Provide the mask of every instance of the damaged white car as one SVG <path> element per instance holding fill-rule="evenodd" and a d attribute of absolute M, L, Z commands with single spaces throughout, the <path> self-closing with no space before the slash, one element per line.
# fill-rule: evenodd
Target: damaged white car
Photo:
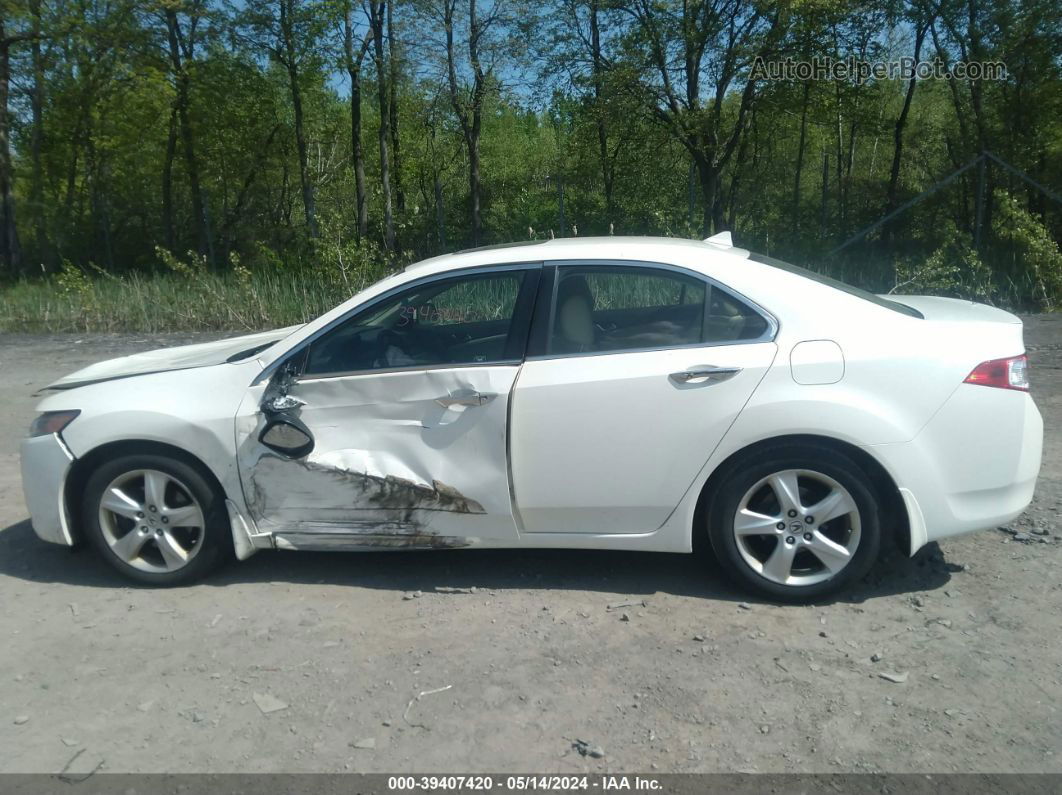
<path fill-rule="evenodd" d="M 572 239 L 474 250 L 431 259 L 394 274 L 305 326 L 230 340 L 140 354 L 90 366 L 53 384 L 22 447 L 22 477 L 34 529 L 43 540 L 68 545 L 88 538 L 119 571 L 143 582 L 169 586 L 201 576 L 230 555 L 242 559 L 261 549 L 298 550 L 547 547 L 689 552 L 704 541 L 738 580 L 772 599 L 801 600 L 823 596 L 864 575 L 887 542 L 913 553 L 931 540 L 1008 523 L 1029 504 L 1040 465 L 1043 422 L 1029 394 L 1020 319 L 992 307 L 947 298 L 876 296 L 731 246 L 727 235 L 701 242 L 647 238 Z"/>

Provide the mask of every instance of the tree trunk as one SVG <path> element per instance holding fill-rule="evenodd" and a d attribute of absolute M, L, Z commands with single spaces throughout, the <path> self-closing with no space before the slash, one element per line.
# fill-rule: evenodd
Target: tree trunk
<path fill-rule="evenodd" d="M 822 151 L 823 157 L 822 177 L 821 186 L 820 221 L 820 234 L 825 235 L 827 231 L 828 213 L 828 195 L 829 173 L 829 156 L 824 146 Z"/>
<path fill-rule="evenodd" d="M 472 107 L 472 120 L 467 137 L 473 240 L 473 245 L 480 245 L 483 230 L 481 201 L 480 160 L 480 143 L 482 123 L 482 109 L 485 90 L 485 78 L 480 62 L 478 49 L 481 31 L 477 15 L 477 0 L 469 0 L 469 55 L 474 77 Z"/>
<path fill-rule="evenodd" d="M 183 155 L 189 182 L 198 253 L 208 259 L 213 267 L 212 247 L 207 227 L 203 194 L 200 183 L 198 161 L 195 153 L 194 136 L 191 126 L 189 111 L 190 99 L 190 79 L 181 52 L 181 34 L 176 12 L 169 8 L 166 12 L 166 17 L 171 61 L 174 72 L 175 88 L 174 110 L 178 121 Z"/>
<path fill-rule="evenodd" d="M 482 237 L 481 181 L 480 174 L 480 115 L 478 111 L 474 113 L 473 131 L 466 141 L 469 161 L 469 179 L 472 227 L 472 246 L 480 245 Z"/>
<path fill-rule="evenodd" d="M 715 233 L 722 231 L 723 223 L 721 215 L 721 207 L 717 206 L 720 180 L 720 168 L 703 155 L 695 156 L 702 199 L 702 222 L 701 235 L 705 238 Z"/>
<path fill-rule="evenodd" d="M 444 198 L 439 170 L 437 166 L 433 165 L 433 188 L 435 203 L 435 209 L 437 232 L 437 238 L 440 252 L 445 252 L 447 245 L 445 227 L 445 215 Z"/>
<path fill-rule="evenodd" d="M 167 143 L 162 174 L 162 221 L 166 249 L 174 253 L 176 244 L 173 211 L 173 182 L 172 175 L 177 143 L 177 121 L 176 108 L 171 109 L 169 120 Z"/>
<path fill-rule="evenodd" d="M 53 250 L 48 238 L 44 203 L 42 154 L 43 136 L 43 112 L 44 68 L 41 44 L 42 23 L 41 8 L 41 0 L 32 0 L 30 7 L 32 18 L 31 58 L 33 78 L 30 94 L 31 114 L 31 137 L 30 148 L 32 168 L 30 191 L 30 205 L 33 219 L 34 239 L 34 249 L 46 272 L 54 271 L 56 263 Z"/>
<path fill-rule="evenodd" d="M 386 24 L 388 43 L 388 63 L 389 121 L 391 141 L 392 168 L 394 179 L 395 196 L 398 212 L 402 213 L 405 209 L 405 195 L 402 184 L 399 125 L 397 103 L 397 91 L 399 71 L 399 50 L 393 24 L 393 13 L 394 1 L 386 5 Z"/>
<path fill-rule="evenodd" d="M 610 224 L 614 221 L 614 173 L 610 160 L 608 146 L 608 135 L 603 98 L 603 62 L 599 23 L 599 0 L 590 0 L 591 60 L 596 122 L 600 162 L 602 172 L 606 217 Z"/>
<path fill-rule="evenodd" d="M 798 236 L 800 219 L 799 215 L 802 172 L 805 152 L 810 86 L 810 81 L 804 81 L 800 132 L 794 180 L 791 214 L 791 231 L 794 237 Z"/>
<path fill-rule="evenodd" d="M 283 41 L 285 67 L 288 75 L 293 111 L 297 152 L 300 169 L 300 180 L 306 226 L 310 237 L 317 238 L 319 234 L 315 211 L 314 187 L 309 173 L 308 152 L 297 57 L 295 46 L 294 20 L 292 18 L 297 0 L 279 0 L 280 14 L 280 28 Z"/>
<path fill-rule="evenodd" d="M 469 163 L 469 178 L 472 245 L 479 246 L 482 235 L 481 184 L 480 179 L 480 140 L 482 121 L 482 105 L 486 89 L 485 77 L 479 57 L 479 38 L 482 32 L 477 15 L 476 0 L 469 0 L 469 57 L 473 75 L 472 97 L 467 107 L 461 99 L 457 82 L 453 35 L 453 25 L 456 0 L 447 0 L 445 4 L 445 22 L 448 74 L 451 102 L 461 126 Z"/>
<path fill-rule="evenodd" d="M 384 44 L 384 24 L 386 0 L 370 0 L 370 22 L 373 35 L 374 59 L 377 75 L 378 102 L 380 119 L 379 130 L 380 175 L 384 207 L 384 247 L 387 252 L 393 252 L 395 247 L 390 170 L 389 143 L 390 131 L 387 85 L 385 69 Z"/>
<path fill-rule="evenodd" d="M 896 209 L 898 185 L 902 159 L 904 131 L 912 104 L 917 84 L 916 78 L 912 74 L 907 87 L 903 105 L 894 127 L 894 148 L 886 196 L 885 215 Z M 915 63 L 919 62 L 921 49 L 927 30 L 926 26 L 920 26 L 916 31 L 916 35 L 913 55 Z M 891 240 L 892 234 L 892 223 L 885 225 L 883 237 L 887 240 Z"/>
<path fill-rule="evenodd" d="M 9 141 L 8 109 L 10 86 L 10 50 L 11 42 L 6 38 L 3 17 L 0 15 L 0 261 L 6 274 L 10 276 L 18 275 L 21 270 L 21 252 L 15 222 L 15 203 L 13 193 L 13 172 Z"/>
<path fill-rule="evenodd" d="M 364 156 L 362 141 L 362 99 L 361 70 L 370 37 L 363 38 L 359 51 L 356 55 L 354 50 L 352 8 L 350 0 L 347 0 L 344 24 L 344 44 L 347 70 L 351 81 L 351 94 L 350 98 L 352 163 L 355 179 L 357 230 L 357 238 L 359 242 L 367 237 L 368 227 L 367 196 Z"/>
<path fill-rule="evenodd" d="M 738 148 L 736 156 L 733 162 L 731 181 L 727 199 L 726 227 L 733 231 L 736 226 L 736 217 L 741 180 L 748 155 L 749 140 L 755 133 L 755 115 L 750 125 L 749 132 L 742 136 L 742 140 Z"/>

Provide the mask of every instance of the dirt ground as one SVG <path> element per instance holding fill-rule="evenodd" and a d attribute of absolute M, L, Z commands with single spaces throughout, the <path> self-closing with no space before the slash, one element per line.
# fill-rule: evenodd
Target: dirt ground
<path fill-rule="evenodd" d="M 893 556 L 843 599 L 810 608 L 764 604 L 732 588 L 712 562 L 688 556 L 582 552 L 464 551 L 376 554 L 263 552 L 193 587 L 167 591 L 131 587 L 87 549 L 71 551 L 39 542 L 31 531 L 21 494 L 16 447 L 33 415 L 32 391 L 93 360 L 201 338 L 195 335 L 83 337 L 1 336 L 0 512 L 0 772 L 92 772 L 432 771 L 447 772 L 759 771 L 763 772 L 1062 771 L 1062 526 L 1062 315 L 1027 320 L 1034 392 L 1046 422 L 1044 461 L 1036 502 L 1008 533 L 996 530 L 932 545 L 912 560 Z M 603 758 L 584 757 L 571 748 L 576 738 L 601 747 Z"/>

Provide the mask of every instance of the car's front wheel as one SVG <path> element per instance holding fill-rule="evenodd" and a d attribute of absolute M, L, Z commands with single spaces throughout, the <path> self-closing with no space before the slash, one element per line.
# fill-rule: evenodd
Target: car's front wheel
<path fill-rule="evenodd" d="M 865 575 L 877 557 L 880 544 L 879 508 L 872 483 L 855 462 L 840 453 L 822 448 L 779 448 L 740 464 L 723 479 L 709 513 L 709 536 L 714 551 L 726 569 L 742 583 L 776 600 L 799 602 L 824 597 Z"/>
<path fill-rule="evenodd" d="M 197 469 L 182 461 L 155 454 L 134 455 L 118 457 L 102 465 L 90 476 L 86 484 L 83 503 L 83 526 L 107 561 L 126 576 L 141 582 L 162 586 L 182 584 L 202 577 L 222 561 L 231 549 L 231 537 L 223 499 Z"/>

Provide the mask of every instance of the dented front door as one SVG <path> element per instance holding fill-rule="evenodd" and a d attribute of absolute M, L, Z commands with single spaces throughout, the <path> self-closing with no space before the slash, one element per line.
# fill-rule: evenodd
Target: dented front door
<path fill-rule="evenodd" d="M 298 548 L 428 547 L 468 545 L 479 539 L 505 540 L 517 538 L 510 496 L 506 447 L 507 417 L 511 390 L 521 363 L 541 266 L 523 264 L 425 276 L 387 293 L 309 339 L 264 382 L 251 387 L 237 417 L 238 461 L 247 504 L 260 532 L 273 532 L 277 545 Z"/>
<path fill-rule="evenodd" d="M 286 388 L 285 410 L 263 412 L 261 404 L 268 395 L 266 385 L 251 388 L 236 419 L 239 463 L 247 504 L 260 532 L 273 532 L 279 546 L 297 548 L 425 548 L 469 545 L 480 539 L 516 538 L 507 473 L 505 433 L 509 396 L 519 365 L 507 364 L 360 374 L 338 377 L 300 379 Z M 293 457 L 261 440 L 264 429 L 280 415 L 292 418 L 313 438 L 312 451 Z"/>

